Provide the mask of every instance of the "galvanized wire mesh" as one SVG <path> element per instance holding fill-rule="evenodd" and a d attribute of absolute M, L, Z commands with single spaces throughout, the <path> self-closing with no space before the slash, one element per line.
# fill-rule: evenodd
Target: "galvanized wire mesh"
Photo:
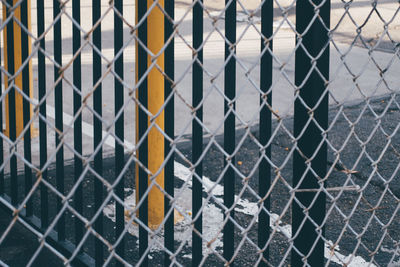
<path fill-rule="evenodd" d="M 21 235 L 34 241 L 14 245 L 28 247 L 21 259 L 28 266 L 47 262 L 68 265 L 169 265 L 308 266 L 395 266 L 400 263 L 399 244 L 399 114 L 398 78 L 399 54 L 399 4 L 395 1 L 282 0 L 268 1 L 160 1 L 36 1 L 3 1 L 3 46 L 1 68 L 3 83 L 1 124 L 7 120 L 6 131 L 1 132 L 0 183 L 0 204 L 11 215 L 0 224 L 0 263 L 14 265 L 16 256 L 10 249 L 10 240 Z M 164 216 L 159 224 L 151 226 L 150 193 L 155 190 L 162 193 Z M 150 31 L 156 22 L 164 28 L 164 42 L 154 49 Z M 155 111 L 151 101 L 151 90 L 162 90 L 165 99 Z M 155 169 L 150 156 L 162 149 L 163 160 Z M 161 135 L 162 145 L 149 143 L 150 135 Z M 162 83 L 152 87 L 153 73 L 162 77 Z M 18 132 L 18 115 L 23 111 L 23 130 Z M 150 17 L 157 13 L 163 17 L 162 23 Z"/>

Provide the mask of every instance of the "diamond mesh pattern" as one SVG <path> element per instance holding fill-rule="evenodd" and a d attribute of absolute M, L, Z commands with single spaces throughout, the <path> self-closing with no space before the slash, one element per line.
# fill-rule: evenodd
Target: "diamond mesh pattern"
<path fill-rule="evenodd" d="M 2 142 L 2 159 L 0 163 L 0 203 L 12 216 L 0 222 L 0 263 L 13 265 L 12 252 L 8 251 L 12 239 L 25 231 L 33 240 L 24 256 L 27 265 L 39 264 L 46 258 L 59 264 L 73 265 L 77 262 L 93 265 L 100 247 L 102 265 L 123 265 L 163 264 L 164 257 L 168 257 L 171 265 L 185 266 L 191 263 L 194 244 L 192 232 L 201 237 L 202 254 L 199 264 L 209 266 L 236 264 L 240 266 L 288 266 L 296 253 L 304 266 L 313 266 L 313 257 L 319 252 L 325 266 L 397 266 L 400 262 L 399 242 L 400 190 L 398 172 L 400 168 L 399 136 L 400 99 L 398 94 L 399 44 L 399 4 L 395 1 L 330 1 L 330 26 L 326 22 L 322 10 L 329 1 L 297 0 L 273 0 L 273 34 L 265 37 L 261 26 L 263 9 L 270 1 L 175 1 L 174 19 L 164 10 L 164 0 L 149 1 L 147 15 L 136 22 L 135 3 L 123 2 L 123 13 L 116 5 L 116 1 L 100 2 L 100 18 L 92 23 L 92 2 L 81 1 L 81 19 L 77 21 L 72 1 L 44 1 L 43 33 L 38 34 L 37 26 L 40 22 L 40 2 L 31 3 L 31 27 L 21 19 L 20 10 L 26 1 L 3 1 L 2 33 L 10 25 L 28 35 L 33 47 L 12 72 L 3 57 L 12 57 L 4 47 L 5 41 L 17 43 L 4 34 L 1 73 L 4 84 L 0 100 L 3 105 L 16 96 L 22 96 L 25 107 L 32 106 L 31 118 L 24 116 L 24 129 L 12 137 L 12 121 L 0 135 Z M 144 193 L 145 198 L 156 188 L 171 202 L 166 214 L 175 217 L 173 250 L 165 246 L 166 218 L 159 226 L 150 227 L 139 218 L 139 208 L 147 204 L 144 197 L 139 200 L 135 176 L 140 169 L 149 175 L 149 184 Z M 163 48 L 155 53 L 137 34 L 154 10 L 161 11 L 173 27 L 172 36 L 166 36 Z M 172 84 L 172 93 L 166 96 L 163 106 L 155 113 L 137 97 L 141 87 L 146 82 L 152 70 L 159 72 Z M 145 145 L 152 130 L 161 133 L 170 145 L 170 151 L 155 173 L 137 155 Z M 193 43 L 193 9 L 197 4 L 202 8 L 204 22 L 203 41 L 198 50 Z M 197 106 L 192 103 L 192 86 L 194 65 L 201 66 L 203 78 L 203 98 Z M 164 170 L 169 159 L 174 160 L 174 194 L 170 195 L 156 179 Z M 173 140 L 158 122 L 171 102 L 175 105 L 175 130 Z M 224 146 L 224 124 L 233 113 L 235 124 L 235 148 L 229 153 Z M 236 63 L 235 98 L 226 95 L 224 77 L 231 74 L 224 71 L 232 59 Z M 203 132 L 203 149 L 197 161 L 192 159 L 193 123 L 199 125 Z M 328 41 L 322 47 L 312 50 L 306 39 L 317 23 Z M 236 3 L 236 42 L 230 42 L 226 37 L 228 8 Z M 265 144 L 260 135 L 260 116 L 266 109 L 272 117 L 271 132 Z M 311 6 L 313 13 L 306 28 L 299 31 L 299 15 L 295 9 L 302 3 Z M 164 54 L 174 39 L 175 75 L 170 77 L 164 67 Z M 193 214 L 192 196 L 196 180 L 203 184 L 201 214 Z M 234 249 L 228 259 L 224 253 L 224 230 L 227 224 L 233 224 Z M 264 196 L 260 194 L 259 171 L 266 164 L 270 166 L 271 180 Z M 226 206 L 224 184 L 231 169 L 235 183 L 233 204 Z M 148 66 L 143 76 L 136 79 L 138 46 L 147 54 Z M 121 19 L 123 30 L 122 49 L 114 50 L 114 19 Z M 317 99 L 311 100 L 303 93 L 312 78 L 322 83 Z M 148 116 L 149 124 L 144 136 L 136 136 L 138 111 Z M 301 141 L 309 135 L 311 126 L 320 138 L 310 154 Z M 19 82 L 30 63 L 33 95 L 29 95 Z M 310 67 L 300 83 L 297 79 L 299 50 Z M 57 59 L 55 29 L 57 23 L 61 24 L 62 62 Z M 296 242 L 310 226 L 312 233 L 307 251 Z M 115 111 L 115 82 L 123 86 L 121 109 Z M 115 168 L 116 146 L 124 149 L 124 159 L 118 174 Z M 302 129 L 296 133 L 296 118 L 299 105 L 306 115 Z M 98 80 L 93 79 L 93 57 L 100 56 L 101 74 Z M 272 60 L 270 74 L 261 74 L 261 60 L 266 56 Z M 148 233 L 148 244 L 143 252 L 139 248 L 141 229 Z M 64 156 L 62 187 L 56 161 L 59 154 Z M 294 174 L 295 157 L 304 161 L 304 171 Z M 266 91 L 260 85 L 263 75 L 270 75 L 272 82 Z M 324 106 L 328 110 L 326 126 L 317 116 Z M 123 208 L 123 228 L 116 230 L 119 208 Z M 325 214 L 318 220 L 312 211 L 322 204 Z M 74 72 L 79 59 L 82 78 L 78 84 Z M 269 234 L 262 247 L 257 232 L 263 230 Z M 94 100 L 98 91 L 102 91 L 101 108 L 95 107 Z M 73 30 L 78 31 L 79 49 L 73 49 Z M 303 185 L 310 175 L 317 186 L 307 188 Z M 269 219 L 269 226 L 258 223 L 263 212 Z M 295 206 L 302 214 L 295 228 Z M 123 133 L 119 135 L 116 124 L 123 119 Z M 58 89 L 63 92 L 62 104 L 56 101 Z M 100 48 L 94 35 L 101 28 Z M 197 220 L 202 220 L 202 232 L 194 227 Z M 58 15 L 50 11 L 54 4 L 61 9 Z M 63 129 L 57 126 L 57 116 L 62 116 Z M 2 119 L 12 115 L 12 111 L 4 109 Z M 122 73 L 114 66 L 123 59 Z M 79 137 L 75 128 L 82 119 Z M 77 162 L 82 162 L 81 171 L 77 174 Z M 326 171 L 321 172 L 315 161 L 319 162 Z M 198 176 L 198 166 L 202 166 L 203 174 Z M 122 180 L 123 194 L 117 192 Z M 202 120 L 198 115 L 201 108 L 204 114 Z M 48 76 L 40 76 L 40 67 Z M 96 200 L 96 192 L 100 192 L 100 201 Z M 38 91 L 44 85 L 44 95 Z M 326 160 L 321 160 L 320 154 L 325 154 Z M 27 173 L 32 173 L 31 185 Z M 327 52 L 329 60 L 322 61 Z M 327 78 L 324 67 L 329 66 Z M 76 143 L 80 137 L 81 149 Z M 270 205 L 262 206 L 266 199 Z"/>

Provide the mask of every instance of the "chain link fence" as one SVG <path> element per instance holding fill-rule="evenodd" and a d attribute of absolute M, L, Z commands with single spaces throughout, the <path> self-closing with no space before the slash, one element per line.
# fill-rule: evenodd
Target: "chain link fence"
<path fill-rule="evenodd" d="M 399 102 L 399 3 L 393 0 L 371 1 L 309 0 L 202 0 L 94 1 L 3 0 L 1 71 L 0 122 L 4 130 L 0 134 L 0 265 L 56 265 L 219 266 L 398 266 L 400 262 L 400 184 L 398 171 L 400 167 Z"/>

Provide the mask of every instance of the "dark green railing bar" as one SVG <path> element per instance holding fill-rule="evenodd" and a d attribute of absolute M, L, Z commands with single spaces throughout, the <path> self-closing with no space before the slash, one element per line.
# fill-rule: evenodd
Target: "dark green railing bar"
<path fill-rule="evenodd" d="M 24 157 L 27 162 L 31 163 L 32 160 L 31 155 L 31 127 L 29 123 L 31 115 L 30 108 L 30 102 L 25 98 L 23 98 L 23 124 L 25 129 L 28 125 L 28 130 L 24 133 Z M 28 34 L 21 28 L 21 51 L 22 65 L 28 59 L 29 55 L 29 45 Z M 30 96 L 30 76 L 29 63 L 23 67 L 22 74 L 22 89 L 25 95 Z M 32 187 L 32 170 L 28 164 L 24 164 L 25 183 L 24 187 L 25 191 L 25 195 L 29 195 L 28 194 Z M 28 30 L 28 0 L 24 0 L 21 4 L 21 22 Z M 33 204 L 32 195 L 26 204 L 26 216 L 32 216 L 33 214 L 32 202 Z"/>
<path fill-rule="evenodd" d="M 173 92 L 173 87 L 174 75 L 175 68 L 174 59 L 174 40 L 173 38 L 166 48 L 165 53 L 164 68 L 167 78 L 164 79 L 164 90 L 165 102 L 168 98 Z M 165 166 L 164 173 L 164 187 L 166 192 L 170 197 L 174 197 L 174 153 L 172 150 L 171 143 L 166 137 L 164 143 L 165 159 L 172 153 Z M 173 253 L 174 251 L 174 210 L 168 216 L 168 212 L 171 210 L 170 199 L 166 196 L 164 199 L 164 210 L 166 218 L 164 229 L 164 244 L 166 249 Z M 174 138 L 174 97 L 171 97 L 166 104 L 164 112 L 164 121 L 165 132 L 168 137 L 173 140 Z M 164 2 L 165 15 L 164 26 L 165 31 L 164 34 L 165 43 L 173 33 L 174 27 L 172 20 L 174 20 L 174 0 Z M 170 266 L 171 262 L 169 254 L 165 251 L 164 258 L 164 266 Z"/>
<path fill-rule="evenodd" d="M 56 148 L 61 143 L 59 131 L 61 134 L 63 131 L 63 93 L 62 80 L 56 84 L 54 93 L 55 97 L 55 125 L 57 130 L 55 134 L 55 138 Z M 64 149 L 62 144 L 56 154 L 56 181 L 57 189 L 60 193 L 64 194 Z M 54 40 L 54 59 L 57 64 L 62 65 L 62 45 L 61 22 L 61 17 L 55 23 L 53 28 Z M 57 226 L 58 237 L 59 241 L 65 241 L 65 217 L 64 215 L 59 218 Z M 53 17 L 55 21 L 60 11 L 60 2 L 57 0 L 53 0 Z M 60 69 L 57 65 L 54 65 L 54 81 L 56 82 L 59 78 L 61 74 Z M 57 197 L 57 211 L 61 210 L 62 206 L 61 198 Z"/>
<path fill-rule="evenodd" d="M 93 48 L 93 86 L 95 86 L 102 76 L 102 65 L 101 56 Z M 93 126 L 94 146 L 94 151 L 101 145 L 102 135 L 102 122 L 98 117 L 94 115 L 93 120 L 94 128 Z M 102 117 L 102 85 L 100 82 L 95 89 L 94 87 L 93 100 L 93 107 L 98 116 Z M 100 207 L 103 200 L 103 183 L 98 179 L 94 178 L 94 205 L 96 212 Z M 104 255 L 102 242 L 96 238 L 95 241 L 95 258 L 96 266 L 102 266 L 104 261 L 103 256 Z M 94 169 L 98 175 L 102 176 L 103 172 L 103 163 L 102 146 L 94 156 Z M 92 0 L 92 25 L 95 25 L 101 17 L 101 0 Z M 92 38 L 94 47 L 101 51 L 102 44 L 101 41 L 101 23 L 94 29 Z M 103 217 L 99 216 L 95 221 L 94 225 L 96 232 L 102 235 L 103 233 Z"/>
<path fill-rule="evenodd" d="M 203 165 L 201 160 L 199 160 L 203 151 L 203 129 L 201 124 L 197 121 L 193 119 L 192 130 L 192 145 L 193 157 L 192 162 L 196 165 L 195 170 L 195 174 L 193 177 L 192 200 L 193 209 L 192 218 L 198 217 L 194 223 L 194 229 L 192 233 L 192 266 L 198 266 L 202 259 L 202 237 L 197 232 L 202 233 L 202 222 L 203 218 L 201 209 L 202 207 L 202 183 L 198 178 L 202 179 L 203 173 Z M 196 2 L 193 8 L 193 48 L 198 52 L 193 55 L 193 57 L 198 59 L 193 63 L 192 84 L 193 91 L 192 96 L 192 104 L 196 111 L 195 115 L 199 121 L 203 122 L 203 107 L 201 103 L 203 99 L 203 70 L 202 66 L 203 60 L 203 50 L 202 46 L 203 40 L 203 0 L 201 0 Z"/>
<path fill-rule="evenodd" d="M 82 148 L 82 115 L 80 112 L 74 122 L 74 149 L 77 154 L 74 154 L 74 181 L 77 182 L 83 171 L 83 162 L 81 157 L 83 153 Z M 73 104 L 74 116 L 76 116 L 81 108 L 82 98 L 80 93 L 82 89 L 82 87 L 81 53 L 79 53 L 73 62 L 73 83 L 76 90 L 73 91 Z M 82 214 L 83 210 L 83 201 L 82 186 L 79 186 L 74 193 L 74 208 L 78 213 Z M 75 55 L 79 50 L 81 46 L 81 33 L 79 28 L 73 23 L 73 54 Z M 75 217 L 75 244 L 78 244 L 82 238 L 84 233 L 84 226 L 78 217 Z M 81 21 L 80 6 L 80 0 L 74 0 L 72 3 L 72 16 L 76 23 L 80 25 Z"/>
<path fill-rule="evenodd" d="M 10 88 L 10 84 L 14 83 L 16 81 L 10 79 L 15 73 L 14 61 L 15 53 L 13 43 L 14 45 L 14 35 L 13 28 L 14 30 L 13 19 L 7 25 L 7 53 L 8 71 L 10 76 L 8 78 L 8 85 Z M 16 128 L 15 93 L 15 85 L 12 85 L 12 87 L 8 94 L 9 108 L 9 137 L 12 142 L 15 142 L 16 138 Z M 16 206 L 18 203 L 18 191 L 17 168 L 17 160 L 15 154 L 10 159 L 11 186 L 11 200 L 12 204 Z M 11 10 L 7 6 L 6 11 L 7 17 L 11 16 Z M 13 0 L 7 0 L 7 2 L 12 8 L 13 4 Z"/>
<path fill-rule="evenodd" d="M 143 140 L 138 151 L 140 163 L 146 168 L 148 167 L 148 137 L 146 133 L 148 126 L 148 117 L 145 111 L 140 107 L 138 107 L 138 140 Z M 138 176 L 139 184 L 139 201 L 144 200 L 139 208 L 139 219 L 144 225 L 148 225 L 148 197 L 145 193 L 148 187 L 148 175 L 145 169 L 139 166 L 139 178 Z M 137 0 L 138 20 L 139 23 L 144 19 L 138 30 L 138 38 L 144 46 L 147 46 L 147 18 L 144 18 L 147 11 L 147 1 L 143 1 Z M 139 225 L 139 258 L 144 257 L 141 266 L 148 267 L 148 255 L 145 255 L 148 247 L 148 233 L 145 227 Z M 138 81 L 141 81 L 147 70 L 147 53 L 143 46 L 137 42 L 138 50 Z M 147 77 L 145 77 L 138 88 L 138 99 L 142 106 L 147 109 L 148 91 Z"/>
<path fill-rule="evenodd" d="M 117 56 L 123 46 L 123 21 L 115 11 L 114 13 L 114 55 Z M 116 77 L 114 79 L 115 100 L 114 98 L 115 117 L 120 112 L 123 107 L 124 101 L 124 88 L 121 82 Z M 124 146 L 115 139 L 115 179 L 117 179 L 123 170 L 124 164 Z M 116 230 L 115 234 L 117 239 L 122 233 L 125 225 L 124 220 L 124 206 L 116 202 Z M 115 125 L 115 134 L 123 143 L 124 139 L 124 113 L 122 112 L 116 120 Z M 114 66 L 115 72 L 123 81 L 124 75 L 124 71 L 123 52 L 115 59 Z M 120 181 L 116 187 L 116 194 L 123 202 L 124 198 L 124 176 L 122 176 Z M 114 0 L 114 8 L 122 15 L 123 13 L 123 0 Z M 124 257 L 124 239 L 122 239 L 116 250 L 119 256 Z M 122 267 L 122 264 L 118 260 L 117 264 Z"/>
<path fill-rule="evenodd" d="M 260 88 L 262 93 L 260 97 L 260 106 L 261 104 L 259 127 L 259 136 L 260 144 L 264 147 L 264 151 L 260 153 L 260 156 L 271 158 L 271 146 L 266 146 L 271 137 L 272 125 L 271 111 L 267 104 L 272 108 L 272 89 L 271 91 L 273 72 L 273 61 L 272 56 L 268 49 L 272 51 L 273 47 L 272 41 L 273 23 L 273 1 L 263 1 L 261 9 L 261 31 L 262 35 L 261 42 L 260 82 Z M 261 210 L 259 214 L 258 227 L 258 245 L 260 249 L 264 249 L 262 253 L 263 258 L 259 265 L 260 266 L 269 266 L 266 262 L 269 258 L 269 247 L 265 247 L 270 236 L 270 218 L 265 210 Z M 260 162 L 259 169 L 259 195 L 262 199 L 265 197 L 270 187 L 271 179 L 271 166 L 265 158 Z M 266 210 L 270 210 L 270 197 L 268 197 L 261 204 Z"/>
<path fill-rule="evenodd" d="M 38 52 L 38 93 L 39 101 L 43 101 L 39 108 L 40 115 L 44 118 L 39 118 L 39 139 L 40 161 L 40 167 L 42 170 L 42 179 L 47 180 L 47 169 L 43 170 L 43 168 L 47 161 L 47 137 L 46 114 L 46 102 L 45 98 L 46 90 L 46 73 L 45 56 L 40 49 Z M 40 218 L 41 226 L 44 230 L 48 225 L 48 191 L 47 187 L 41 182 L 40 189 Z M 44 9 L 44 0 L 37 0 L 37 26 L 38 36 L 41 36 L 44 32 Z M 39 43 L 40 47 L 44 52 L 45 48 L 45 37 L 43 36 Z"/>
<path fill-rule="evenodd" d="M 294 130 L 294 137 L 299 138 L 297 145 L 304 157 L 298 151 L 294 152 L 293 173 L 293 187 L 297 186 L 307 167 L 306 162 L 316 151 L 323 138 L 323 134 L 314 121 L 306 125 L 311 115 L 323 129 L 327 129 L 328 123 L 328 96 L 325 92 L 327 86 L 315 69 L 305 82 L 306 77 L 312 69 L 313 62 L 307 53 L 316 58 L 316 65 L 325 79 L 329 81 L 329 44 L 330 11 L 330 0 L 315 0 L 314 5 L 320 5 L 319 14 L 325 25 L 318 19 L 311 21 L 315 15 L 315 7 L 306 0 L 298 0 L 296 6 L 296 32 L 301 35 L 302 39 L 297 38 L 296 43 L 300 42 L 304 45 L 297 48 L 295 58 L 295 83 L 298 87 L 305 81 L 304 85 L 299 88 L 299 95 L 309 108 L 304 106 L 298 98 L 295 101 Z M 311 266 L 324 266 L 324 242 L 321 238 L 317 239 L 319 231 L 308 218 L 301 228 L 301 224 L 305 216 L 304 209 L 294 201 L 292 211 L 292 232 L 294 237 L 294 246 L 300 251 L 301 255 L 292 249 L 291 266 L 304 266 L 303 257 L 309 254 L 316 240 L 316 245 L 306 260 L 307 264 Z M 308 209 L 308 214 L 316 224 L 321 225 L 325 217 L 326 195 L 320 191 L 318 197 L 316 192 L 299 192 L 294 196 Z M 319 177 L 315 177 L 311 171 L 307 171 L 305 178 L 300 185 L 300 189 L 309 188 L 319 188 L 318 179 L 322 179 L 326 175 L 327 161 L 327 146 L 325 142 L 311 162 L 312 168 Z M 311 208 L 310 203 L 316 197 L 318 198 Z M 321 234 L 324 236 L 324 226 Z M 321 97 L 321 102 L 316 106 Z M 305 127 L 305 132 L 300 136 Z M 310 24 L 310 28 L 306 31 Z"/>
<path fill-rule="evenodd" d="M 236 4 L 236 0 L 225 0 L 226 7 L 225 16 L 225 61 L 226 63 L 224 73 L 224 89 L 225 97 L 230 101 L 224 100 L 224 114 L 228 116 L 224 122 L 224 148 L 225 152 L 232 156 L 230 159 L 224 159 L 225 166 L 230 163 L 233 165 L 235 164 L 235 157 L 233 157 L 233 153 L 235 149 L 235 116 L 231 110 L 235 110 L 236 84 L 236 61 L 232 54 L 236 53 L 236 13 L 237 9 Z M 233 267 L 234 243 L 234 224 L 229 218 L 223 228 L 223 256 Z M 234 204 L 235 184 L 235 173 L 233 167 L 228 167 L 224 175 L 224 204 L 227 208 L 231 208 Z M 234 210 L 233 209 L 228 213 L 224 215 L 227 216 L 234 219 Z"/>

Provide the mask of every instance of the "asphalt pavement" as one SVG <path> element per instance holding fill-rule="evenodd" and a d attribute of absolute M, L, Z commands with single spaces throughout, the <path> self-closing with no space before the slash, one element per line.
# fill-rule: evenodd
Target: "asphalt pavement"
<path fill-rule="evenodd" d="M 332 192 L 327 201 L 326 239 L 326 260 L 331 260 L 330 266 L 342 265 L 350 254 L 359 267 L 371 262 L 371 266 L 400 266 L 398 249 L 400 220 L 399 213 L 400 185 L 398 176 L 400 143 L 398 131 L 400 115 L 398 71 L 400 63 L 397 54 L 399 16 L 391 19 L 398 9 L 398 2 L 386 0 L 380 1 L 374 10 L 370 1 L 356 1 L 347 10 L 344 2 L 334 0 L 332 4 L 332 26 L 336 27 L 331 46 L 330 122 L 327 170 L 331 173 L 326 181 L 327 187 L 360 186 L 360 191 Z M 253 193 L 258 191 L 258 171 L 254 168 L 259 156 L 259 149 L 254 141 L 258 136 L 258 110 L 259 92 L 252 84 L 259 84 L 259 21 L 249 28 L 246 21 L 238 20 L 238 32 L 244 35 L 237 48 L 238 58 L 237 86 L 238 92 L 237 111 L 243 122 L 237 122 L 237 144 L 241 144 L 235 159 L 242 176 L 236 175 L 236 195 L 241 194 L 241 204 L 235 208 L 235 219 L 241 228 L 252 227 L 244 234 L 237 228 L 235 234 L 235 246 L 241 246 L 236 261 L 238 266 L 253 266 L 257 260 L 252 242 L 256 243 L 258 223 L 253 220 L 257 214 L 257 198 Z M 274 29 L 278 31 L 274 40 L 274 65 L 273 108 L 281 120 L 274 119 L 274 129 L 278 128 L 272 143 L 272 162 L 280 168 L 280 177 L 273 176 L 276 181 L 271 197 L 271 209 L 279 226 L 269 226 L 276 231 L 271 243 L 271 264 L 288 266 L 289 262 L 286 253 L 289 247 L 291 220 L 290 208 L 285 210 L 290 195 L 287 184 L 292 185 L 292 157 L 293 141 L 288 134 L 293 132 L 293 88 L 295 35 L 288 24 L 295 22 L 293 1 L 280 1 L 287 12 L 275 5 Z M 209 38 L 204 48 L 205 64 L 205 124 L 211 131 L 205 135 L 204 175 L 212 183 L 217 181 L 223 169 L 224 157 L 216 144 L 222 144 L 223 88 L 223 75 L 218 74 L 223 66 L 223 40 L 213 25 L 223 30 L 224 18 L 220 14 L 223 1 L 204 1 L 210 12 L 205 17 L 205 35 Z M 178 1 L 176 17 L 181 19 L 180 36 L 176 38 L 176 77 L 181 79 L 176 88 L 180 96 L 176 98 L 176 135 L 179 139 L 177 148 L 189 161 L 191 157 L 191 112 L 185 102 L 191 103 L 191 51 L 187 46 L 191 41 L 191 13 L 186 13 L 188 0 Z M 0 259 L 11 266 L 25 266 L 38 246 L 37 238 L 18 222 L 0 248 Z M 219 203 L 222 196 L 213 191 L 216 197 L 206 203 L 205 211 L 217 219 L 205 216 L 205 226 L 210 234 L 207 238 L 216 237 L 213 247 L 205 249 L 207 266 L 216 266 L 224 264 L 218 255 L 222 254 L 220 227 L 223 213 Z M 113 89 L 113 78 L 109 75 L 103 80 L 104 120 L 110 123 L 113 119 Z M 91 48 L 88 44 L 82 51 L 83 69 L 83 93 L 89 93 L 92 86 Z M 81 184 L 84 194 L 84 215 L 90 219 L 93 215 L 93 175 L 89 173 Z M 112 12 L 103 21 L 103 54 L 111 59 L 113 55 Z M 92 113 L 86 108 L 83 113 L 84 129 L 84 155 L 90 155 L 93 145 Z M 72 59 L 72 23 L 63 16 L 63 63 Z M 113 138 L 105 143 L 104 177 L 111 182 L 114 177 Z M 135 225 L 126 236 L 127 259 L 134 264 L 139 260 Z M 127 142 L 133 143 L 135 128 L 134 104 L 128 103 L 125 110 L 125 129 Z M 125 79 L 128 84 L 134 84 L 134 42 L 125 49 Z M 38 266 L 61 266 L 62 262 L 45 248 L 34 263 Z M 66 148 L 65 184 L 67 193 L 74 183 L 72 152 Z M 72 118 L 72 89 L 64 82 L 64 119 Z M 104 211 L 105 238 L 113 243 L 114 237 L 113 215 Z M 126 198 L 134 195 L 134 166 L 130 166 L 125 178 Z M 190 265 L 191 243 L 186 242 L 176 257 L 183 266 Z M 176 248 L 187 239 L 188 226 L 186 221 L 176 227 Z M 90 2 L 83 2 L 82 13 L 87 18 L 82 21 L 83 29 L 91 29 Z M 73 215 L 67 212 L 67 239 L 74 243 Z M 155 249 L 150 252 L 152 266 L 158 266 L 163 262 L 161 249 Z M 186 185 L 182 197 L 190 207 L 182 206 L 183 212 L 191 213 L 190 201 L 191 187 Z M 134 20 L 134 4 L 126 4 L 124 13 L 131 24 Z M 0 212 L 0 234 L 6 229 L 11 218 Z M 51 92 L 53 81 L 53 66 L 48 58 L 47 81 Z M 90 236 L 81 251 L 93 255 L 93 236 Z M 256 5 L 260 1 L 242 1 L 246 10 L 258 13 Z M 56 210 L 56 196 L 50 192 L 50 218 L 54 218 Z M 38 139 L 33 139 L 33 164 L 39 163 Z M 54 131 L 48 128 L 49 155 L 54 152 Z M 185 175 L 176 174 L 175 190 L 179 191 L 184 185 Z M 46 1 L 46 22 L 49 26 L 52 20 L 51 1 Z M 54 96 L 52 92 L 48 99 L 49 122 L 53 121 L 51 110 L 54 106 Z M 37 216 L 41 210 L 37 191 L 34 196 L 34 211 Z M 52 30 L 46 37 L 46 49 L 52 54 Z M 49 171 L 49 181 L 55 185 L 55 172 L 53 164 Z M 131 40 L 132 36 L 126 24 L 124 31 L 124 41 Z M 71 128 L 65 135 L 66 143 L 72 144 L 73 137 Z M 37 66 L 34 59 L 34 84 L 37 89 Z M 175 160 L 183 166 L 190 167 L 185 160 L 177 156 Z M 65 71 L 65 79 L 71 80 L 72 69 Z M 20 174 L 20 192 L 23 192 L 24 177 Z M 103 2 L 101 11 L 106 12 L 109 4 Z M 66 12 L 71 12 L 71 1 L 66 3 Z M 356 29 L 361 25 L 361 37 L 356 34 Z M 32 29 L 36 30 L 36 21 L 33 16 Z M 18 146 L 18 152 L 23 153 L 22 142 Z M 337 243 L 332 256 L 330 246 Z M 247 13 L 239 7 L 239 16 Z M 280 26 L 279 21 L 285 17 L 287 21 Z M 9 178 L 6 182 L 6 190 L 9 191 Z M 217 17 L 218 21 L 214 25 L 211 20 Z M 112 209 L 114 201 L 106 204 Z M 127 100 L 129 88 L 124 92 Z M 103 71 L 108 62 L 103 61 Z M 215 142 L 207 148 L 209 141 Z M 93 101 L 89 96 L 88 105 Z"/>
<path fill-rule="evenodd" d="M 400 197 L 400 188 L 398 179 L 400 135 L 396 134 L 400 117 L 399 105 L 400 97 L 392 97 L 388 95 L 370 101 L 367 107 L 364 102 L 338 107 L 330 107 L 330 118 L 331 128 L 328 134 L 331 147 L 328 151 L 328 160 L 327 169 L 331 172 L 326 182 L 326 187 L 359 186 L 359 191 L 332 192 L 327 198 L 327 218 L 325 227 L 326 239 L 336 244 L 335 253 L 346 256 L 353 254 L 355 258 L 364 263 L 371 262 L 371 266 L 398 266 L 400 258 L 396 251 L 396 243 L 400 238 L 399 231 L 400 223 L 398 201 Z M 290 197 L 289 189 L 285 183 L 292 185 L 292 160 L 290 155 L 294 143 L 285 131 L 292 132 L 293 118 L 288 117 L 279 122 L 274 120 L 274 128 L 279 128 L 272 143 L 272 160 L 276 166 L 280 166 L 280 178 L 275 177 L 272 171 L 273 180 L 277 179 L 271 195 L 271 212 L 280 216 L 280 230 L 275 233 L 270 246 L 271 265 L 282 263 L 286 266 L 290 263 L 285 257 L 289 244 L 287 234 L 283 229 L 290 229 L 291 219 L 290 209 L 285 209 Z M 237 196 L 243 190 L 241 198 L 246 203 L 256 203 L 257 197 L 252 193 L 258 191 L 258 172 L 253 170 L 259 157 L 259 150 L 253 138 L 258 138 L 258 126 L 255 125 L 248 129 L 238 129 L 237 134 L 237 143 L 247 135 L 235 158 L 238 170 L 249 179 L 243 179 L 237 174 L 235 192 Z M 236 261 L 239 266 L 253 266 L 257 260 L 255 256 L 257 251 L 250 241 L 257 243 L 257 223 L 252 220 L 257 214 L 250 206 L 244 207 L 239 204 L 236 208 L 235 220 L 243 228 L 250 227 L 244 236 L 237 227 L 235 234 L 235 244 L 242 246 L 238 253 Z M 10 233 L 0 250 L 2 260 L 14 266 L 21 266 L 30 259 L 37 244 L 36 239 L 20 226 L 12 228 L 16 235 Z M 204 176 L 215 182 L 223 170 L 223 155 L 215 144 L 209 147 L 204 159 Z M 87 175 L 82 184 L 84 195 L 84 215 L 90 218 L 93 214 L 93 175 Z M 138 262 L 137 237 L 133 232 L 126 234 L 127 259 L 133 263 Z M 222 246 L 217 244 L 207 257 L 206 266 L 216 266 L 224 264 L 215 254 L 222 254 Z M 134 192 L 134 168 L 132 164 L 125 177 L 126 198 Z M 190 264 L 191 245 L 187 242 L 177 256 L 178 262 L 186 266 Z M 112 242 L 114 238 L 114 225 L 111 218 L 104 216 L 105 238 Z M 104 177 L 111 181 L 114 176 L 113 168 L 114 158 L 110 157 L 104 160 Z M 177 148 L 181 152 L 190 160 L 191 156 L 191 137 L 187 136 L 188 141 L 180 143 Z M 150 261 L 155 267 L 162 264 L 162 250 L 155 249 L 150 252 Z M 73 184 L 73 164 L 67 162 L 65 183 L 68 191 Z M 73 216 L 67 212 L 67 236 L 73 243 Z M 221 199 L 217 198 L 207 201 L 208 209 L 213 206 L 222 219 L 222 209 L 218 204 Z M 223 137 L 220 135 L 205 139 L 205 149 L 209 142 L 223 144 Z M 89 238 L 85 244 L 85 253 L 93 254 L 93 238 Z M 50 203 L 51 217 L 55 214 L 55 195 L 50 193 Z M 184 184 L 181 178 L 175 177 L 175 190 L 181 189 Z M 183 242 L 178 227 L 177 233 L 176 249 Z M 47 256 L 37 258 L 37 266 L 48 260 Z M 55 182 L 54 170 L 50 170 L 49 179 L 51 183 Z M 337 259 L 331 262 L 329 266 L 335 266 L 341 262 Z M 39 206 L 37 194 L 34 199 L 35 207 Z M 2 217 L 2 228 L 4 230 L 6 218 Z M 335 155 L 333 148 L 340 150 L 340 154 Z M 26 240 L 22 243 L 17 241 L 16 237 Z M 177 161 L 184 165 L 184 161 L 176 157 Z M 368 140 L 365 146 L 359 143 Z M 52 254 L 44 251 L 43 256 Z M 39 208 L 35 208 L 35 212 L 39 214 Z M 217 240 L 221 240 L 221 236 L 217 235 Z M 338 163 L 333 164 L 338 157 Z M 239 243 L 245 237 L 246 241 Z"/>

